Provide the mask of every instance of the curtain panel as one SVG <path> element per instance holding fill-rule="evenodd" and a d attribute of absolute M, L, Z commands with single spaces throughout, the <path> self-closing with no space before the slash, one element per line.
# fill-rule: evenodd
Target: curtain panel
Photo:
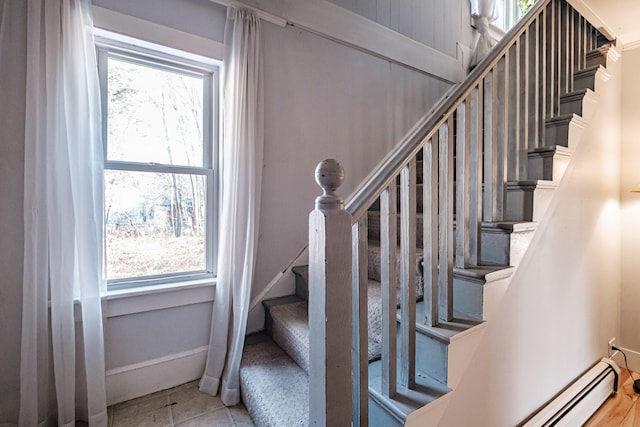
<path fill-rule="evenodd" d="M 225 55 L 223 65 L 223 133 L 221 153 L 221 191 L 222 197 L 216 293 L 212 316 L 210 341 L 205 371 L 200 383 L 200 390 L 215 395 L 220 392 L 223 403 L 229 407 L 240 402 L 239 369 L 243 350 L 257 249 L 263 157 L 263 97 L 261 35 L 260 20 L 248 10 L 228 8 L 225 32 Z"/>
<path fill-rule="evenodd" d="M 489 30 L 490 24 L 499 17 L 496 0 L 470 0 L 471 8 L 471 14 L 474 20 L 478 35 L 473 51 L 470 64 L 471 68 L 475 67 L 489 52 L 496 42 L 491 36 Z"/>
<path fill-rule="evenodd" d="M 90 0 L 27 0 L 27 37 L 24 188 L 24 236 L 23 300 L 19 424 L 23 426 L 47 425 L 74 426 L 77 420 L 86 420 L 92 426 L 107 426 L 103 329 L 100 296 L 102 283 L 100 251 L 101 233 L 102 152 L 99 91 Z M 76 319 L 74 308 L 79 308 L 80 319 Z"/>

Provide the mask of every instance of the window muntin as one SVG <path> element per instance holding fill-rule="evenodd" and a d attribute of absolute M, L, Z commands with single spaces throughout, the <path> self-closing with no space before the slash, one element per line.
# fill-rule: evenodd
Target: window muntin
<path fill-rule="evenodd" d="M 216 181 L 213 167 L 216 150 L 217 69 L 213 66 L 162 53 L 100 40 L 98 47 L 99 67 L 103 100 L 103 135 L 105 148 L 103 249 L 104 275 L 111 289 L 211 277 L 215 274 Z"/>

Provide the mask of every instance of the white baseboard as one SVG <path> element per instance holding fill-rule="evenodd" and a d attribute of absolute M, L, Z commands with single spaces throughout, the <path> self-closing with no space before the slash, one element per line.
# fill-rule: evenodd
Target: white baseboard
<path fill-rule="evenodd" d="M 626 348 L 622 348 L 627 357 L 627 361 L 630 370 L 636 372 L 640 372 L 640 353 Z M 626 368 L 624 358 L 621 352 L 616 352 L 613 358 L 620 368 Z"/>
<path fill-rule="evenodd" d="M 200 378 L 204 371 L 208 346 L 203 346 L 195 349 L 143 362 L 109 370 L 106 373 L 107 405 L 111 405 L 162 390 L 177 386 Z"/>

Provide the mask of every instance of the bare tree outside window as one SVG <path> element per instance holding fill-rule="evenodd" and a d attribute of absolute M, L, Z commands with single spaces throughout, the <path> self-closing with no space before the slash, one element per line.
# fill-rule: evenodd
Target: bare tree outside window
<path fill-rule="evenodd" d="M 105 273 L 108 280 L 162 275 L 176 273 L 206 271 L 207 184 L 205 149 L 203 107 L 205 85 L 203 75 L 109 55 L 107 62 L 107 142 L 104 186 Z"/>

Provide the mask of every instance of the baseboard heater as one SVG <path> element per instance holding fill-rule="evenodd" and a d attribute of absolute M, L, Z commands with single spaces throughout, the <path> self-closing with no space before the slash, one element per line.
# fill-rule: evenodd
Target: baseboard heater
<path fill-rule="evenodd" d="M 558 426 L 574 427 L 583 425 L 603 403 L 608 398 L 618 390 L 620 370 L 613 360 L 604 358 L 542 408 L 531 418 L 521 426 L 525 427 Z"/>

